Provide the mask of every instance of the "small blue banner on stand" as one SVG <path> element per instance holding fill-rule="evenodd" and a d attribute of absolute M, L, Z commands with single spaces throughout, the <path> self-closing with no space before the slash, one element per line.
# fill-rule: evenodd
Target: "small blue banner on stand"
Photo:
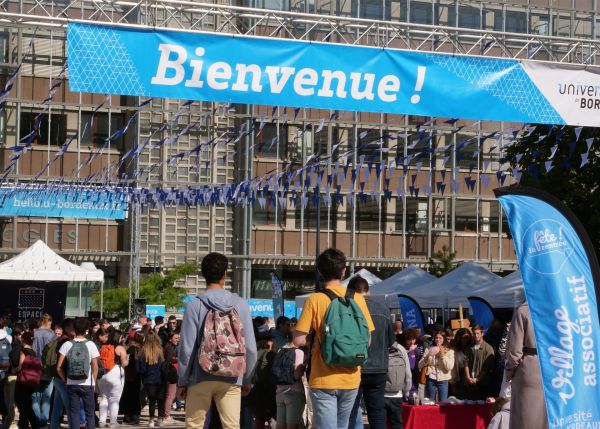
<path fill-rule="evenodd" d="M 272 300 L 262 299 L 248 299 L 247 302 L 250 308 L 252 317 L 256 317 L 257 316 L 274 318 L 274 313 Z M 294 301 L 284 301 L 284 315 L 289 318 L 296 317 L 296 306 Z"/>
<path fill-rule="evenodd" d="M 155 317 L 160 316 L 165 317 L 166 313 L 166 310 L 165 305 L 146 305 L 146 316 L 150 319 L 154 321 Z"/>

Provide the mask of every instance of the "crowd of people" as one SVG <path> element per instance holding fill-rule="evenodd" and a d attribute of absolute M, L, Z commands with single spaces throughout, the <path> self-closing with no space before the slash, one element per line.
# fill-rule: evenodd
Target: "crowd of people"
<path fill-rule="evenodd" d="M 177 382 L 177 351 L 181 321 L 172 316 L 165 322 L 160 316 L 153 321 L 143 315 L 124 333 L 105 320 L 92 320 L 85 318 L 66 318 L 59 323 L 53 321 L 50 315 L 44 313 L 40 319 L 13 324 L 5 320 L 0 321 L 0 376 L 2 381 L 0 407 L 3 428 L 9 429 L 14 422 L 16 406 L 19 416 L 17 424 L 19 429 L 28 429 L 68 427 L 72 429 L 118 426 L 118 415 L 124 415 L 123 423 L 139 424 L 142 407 L 148 405 L 150 415 L 149 426 L 161 426 L 174 423 L 170 415 L 172 408 L 183 409 L 183 404 L 175 398 Z"/>
<path fill-rule="evenodd" d="M 148 427 L 172 425 L 171 410 L 185 408 L 185 427 L 201 429 L 263 429 L 267 427 L 281 429 L 315 428 L 319 429 L 362 428 L 365 413 L 371 429 L 403 428 L 401 414 L 403 402 L 422 403 L 492 401 L 499 396 L 490 428 L 507 428 L 510 414 L 510 388 L 506 378 L 518 377 L 522 354 L 507 352 L 508 327 L 496 320 L 486 332 L 478 325 L 453 331 L 440 324 L 429 324 L 424 331 L 413 327 L 404 329 L 402 321 L 393 319 L 387 306 L 369 295 L 369 283 L 358 275 L 345 288 L 341 282 L 345 275 L 346 259 L 342 252 L 329 248 L 318 257 L 317 268 L 325 283 L 323 291 L 312 294 L 305 303 L 299 319 L 280 316 L 271 327 L 269 319 L 251 316 L 247 301 L 224 288 L 229 260 L 218 252 L 206 255 L 200 269 L 208 287 L 187 305 L 182 321 L 171 315 L 166 321 L 160 316 L 152 320 L 143 315 L 121 332 L 106 320 L 66 319 L 56 324 L 47 313 L 38 320 L 11 325 L 0 320 L 0 376 L 2 380 L 0 408 L 4 428 L 9 429 L 15 417 L 15 405 L 19 412 L 18 429 L 58 428 L 68 424 L 69 429 L 139 425 L 143 407 L 148 406 Z M 512 341 L 535 350 L 535 342 L 512 334 Z M 525 313 L 520 312 L 519 327 L 526 326 Z"/>

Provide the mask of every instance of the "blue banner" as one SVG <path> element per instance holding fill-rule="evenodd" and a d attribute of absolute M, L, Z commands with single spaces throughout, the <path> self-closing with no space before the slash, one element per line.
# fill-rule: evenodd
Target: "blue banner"
<path fill-rule="evenodd" d="M 600 387 L 597 373 L 600 353 L 599 319 L 595 286 L 600 287 L 598 263 L 588 236 L 578 220 L 561 202 L 544 193 L 526 188 L 505 188 L 496 191 L 507 218 L 515 246 L 535 334 L 550 428 L 585 428 L 600 427 Z"/>
<path fill-rule="evenodd" d="M 284 307 L 284 303 L 283 286 L 279 278 L 274 272 L 270 272 L 271 281 L 273 285 L 273 296 L 272 296 L 274 316 L 275 320 L 284 315 L 285 310 Z"/>
<path fill-rule="evenodd" d="M 419 115 L 449 118 L 466 118 L 518 122 L 600 126 L 600 77 L 586 68 L 531 61 L 474 57 L 279 39 L 129 28 L 69 23 L 67 34 L 70 91 L 226 102 Z"/>
<path fill-rule="evenodd" d="M 400 309 L 402 316 L 403 324 L 404 328 L 418 327 L 423 334 L 425 331 L 425 324 L 423 314 L 421 309 L 418 303 L 413 299 L 405 295 L 398 295 L 399 301 Z"/>
<path fill-rule="evenodd" d="M 145 313 L 148 318 L 154 321 L 156 316 L 160 316 L 165 317 L 166 313 L 166 310 L 165 305 L 146 305 L 146 313 Z"/>
<path fill-rule="evenodd" d="M 481 325 L 486 332 L 491 325 L 494 319 L 494 317 L 491 306 L 487 301 L 481 298 L 477 297 L 468 297 L 468 299 L 471 309 L 472 314 L 476 324 Z"/>
<path fill-rule="evenodd" d="M 45 190 L 13 190 L 5 188 L 0 188 L 0 216 L 45 217 L 98 219 L 125 219 L 127 207 L 127 194 L 119 190 L 110 191 L 76 190 L 53 190 L 49 192 Z"/>
<path fill-rule="evenodd" d="M 273 305 L 271 300 L 263 299 L 248 299 L 247 302 L 250 308 L 251 313 L 252 317 L 260 316 L 265 317 L 275 318 L 274 316 Z M 289 318 L 296 317 L 296 306 L 294 301 L 284 301 L 284 315 Z"/>

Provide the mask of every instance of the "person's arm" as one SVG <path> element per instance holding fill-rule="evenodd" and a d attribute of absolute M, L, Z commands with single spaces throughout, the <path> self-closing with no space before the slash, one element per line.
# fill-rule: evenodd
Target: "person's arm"
<path fill-rule="evenodd" d="M 306 340 L 308 333 L 299 331 L 300 330 L 295 330 L 294 333 L 293 338 L 293 342 L 294 346 L 299 347 L 306 345 Z"/>
<path fill-rule="evenodd" d="M 294 376 L 295 380 L 299 380 L 301 379 L 305 369 L 304 360 L 304 353 L 301 349 L 296 349 L 295 352 L 295 361 Z"/>
<path fill-rule="evenodd" d="M 242 382 L 242 393 L 245 395 L 249 393 L 251 388 L 251 382 L 254 371 L 253 371 L 257 361 L 257 355 L 256 338 L 255 340 L 253 325 L 249 307 L 245 301 L 240 298 L 241 303 L 239 307 L 243 318 L 242 322 L 244 329 L 244 334 L 246 346 L 246 370 Z"/>
<path fill-rule="evenodd" d="M 201 324 L 200 316 L 202 304 L 199 299 L 195 299 L 187 304 L 181 328 L 179 347 L 178 364 L 178 384 L 177 397 L 183 401 L 187 393 L 187 385 L 192 371 L 192 367 L 194 363 L 195 351 Z"/>
<path fill-rule="evenodd" d="M 62 381 L 66 383 L 66 376 L 64 373 L 63 368 L 65 360 L 65 356 L 64 355 L 59 353 L 58 355 L 57 366 L 56 368 L 57 374 Z"/>
<path fill-rule="evenodd" d="M 21 370 L 21 368 L 26 356 L 25 355 L 23 352 L 21 352 L 19 358 L 19 365 L 17 371 L 17 372 Z"/>
<path fill-rule="evenodd" d="M 410 362 L 408 354 L 406 350 L 403 346 L 398 345 L 397 348 L 400 352 L 405 363 L 405 369 L 406 367 L 404 382 L 404 387 L 402 392 L 404 397 L 407 397 L 409 392 L 412 387 L 412 372 L 410 369 Z"/>
<path fill-rule="evenodd" d="M 94 384 L 97 380 L 98 370 L 98 359 L 99 358 L 95 357 L 91 359 L 91 363 L 92 379 L 94 382 Z"/>
<path fill-rule="evenodd" d="M 529 309 L 523 305 L 516 310 L 511 323 L 506 345 L 506 362 L 505 371 L 507 380 L 512 380 L 518 367 L 523 359 L 523 349 L 524 333 L 526 321 L 525 318 Z"/>
<path fill-rule="evenodd" d="M 296 325 L 296 330 L 294 331 L 293 342 L 294 346 L 299 347 L 305 346 L 307 342 L 307 335 L 316 328 L 315 327 L 313 319 L 315 312 L 314 304 L 312 298 L 316 295 L 311 295 L 305 302 L 302 311 L 301 315 Z"/>
<path fill-rule="evenodd" d="M 426 349 L 425 352 L 420 360 L 419 359 L 418 365 L 418 369 L 421 370 L 425 367 L 429 365 L 430 357 L 428 351 L 429 353 L 429 349 Z"/>
<path fill-rule="evenodd" d="M 454 358 L 454 353 L 452 350 L 448 350 L 446 349 L 442 355 L 440 357 L 440 365 L 441 369 L 445 372 L 450 372 L 453 368 L 455 363 Z"/>
<path fill-rule="evenodd" d="M 123 368 L 127 367 L 129 363 L 129 361 L 127 353 L 124 347 L 122 346 L 117 346 L 116 351 L 116 353 L 118 357 L 120 362 L 120 366 Z"/>
<path fill-rule="evenodd" d="M 492 374 L 495 362 L 495 354 L 493 349 L 490 345 L 486 344 L 486 356 L 481 369 L 480 374 L 477 381 L 480 385 L 485 385 L 488 381 Z"/>

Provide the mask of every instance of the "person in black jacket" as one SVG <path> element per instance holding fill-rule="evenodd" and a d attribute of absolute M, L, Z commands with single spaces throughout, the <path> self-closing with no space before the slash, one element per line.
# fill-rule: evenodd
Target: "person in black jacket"
<path fill-rule="evenodd" d="M 40 424 L 34 413 L 32 405 L 32 395 L 35 389 L 36 388 L 17 382 L 15 389 L 15 401 L 18 408 L 19 414 L 18 428 L 20 429 L 39 428 Z M 22 334 L 22 345 L 19 356 L 19 362 L 17 374 L 21 370 L 21 367 L 27 356 L 35 356 L 37 357 L 32 347 L 34 337 L 32 332 L 27 331 Z"/>
<path fill-rule="evenodd" d="M 23 331 L 21 326 L 15 326 L 12 331 L 12 336 L 11 351 L 9 356 L 10 360 L 10 366 L 7 372 L 3 385 L 4 408 L 3 413 L 3 427 L 8 428 L 10 427 L 15 417 L 15 391 L 18 367 L 19 367 L 19 360 L 22 346 L 21 345 L 21 340 Z"/>
<path fill-rule="evenodd" d="M 349 428 L 354 428 L 356 423 L 361 398 L 364 398 L 370 429 L 386 429 L 385 392 L 386 376 L 388 371 L 389 359 L 388 351 L 396 339 L 389 310 L 384 304 L 374 301 L 368 296 L 369 288 L 368 282 L 360 276 L 356 276 L 349 281 L 348 290 L 354 290 L 355 293 L 364 295 L 367 306 L 375 327 L 368 351 L 368 359 L 361 368 L 361 382 L 355 402 L 349 420 Z"/>

